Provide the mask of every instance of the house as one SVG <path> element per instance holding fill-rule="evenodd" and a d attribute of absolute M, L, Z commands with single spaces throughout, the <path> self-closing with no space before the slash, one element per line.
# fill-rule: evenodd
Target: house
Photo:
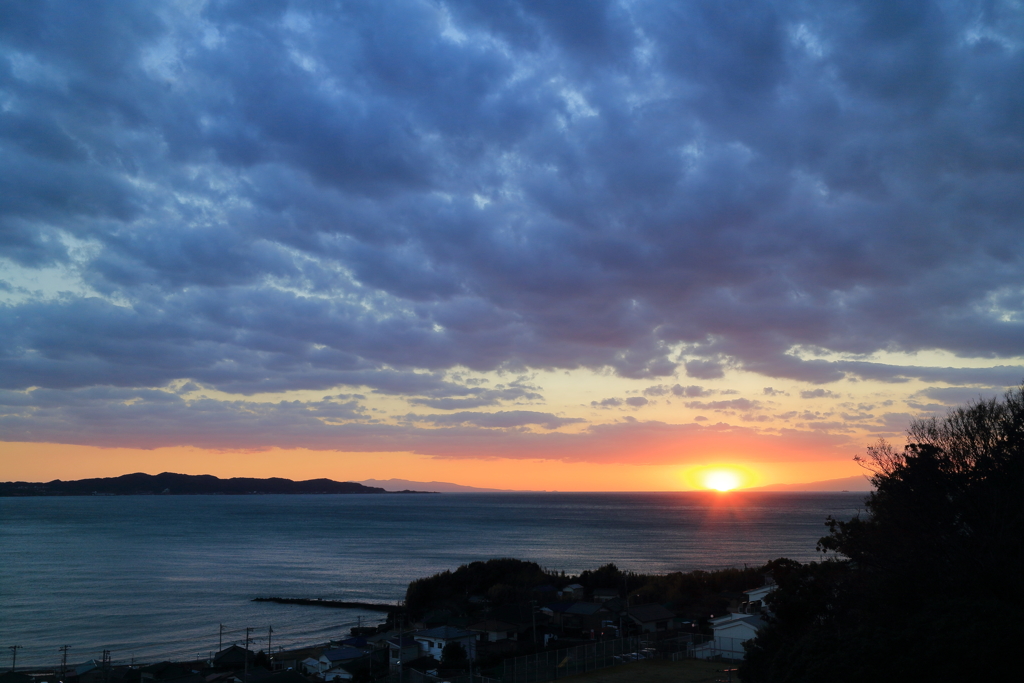
<path fill-rule="evenodd" d="M 319 658 L 319 672 L 324 673 L 328 672 L 343 664 L 364 656 L 365 653 L 359 649 L 348 647 L 326 650 Z"/>
<path fill-rule="evenodd" d="M 248 659 L 248 665 L 252 666 L 255 659 L 255 655 L 252 651 L 237 645 L 232 645 L 214 654 L 212 662 L 213 667 L 222 670 L 231 670 L 244 669 Z"/>
<path fill-rule="evenodd" d="M 516 625 L 521 633 L 531 629 L 535 624 L 538 628 L 547 623 L 548 616 L 543 613 L 532 604 L 512 604 L 496 607 L 489 612 L 489 619 L 511 623 Z"/>
<path fill-rule="evenodd" d="M 418 657 L 419 657 L 419 646 L 415 639 L 410 636 L 394 636 L 387 640 L 389 667 L 393 669 Z"/>
<path fill-rule="evenodd" d="M 594 602 L 606 602 L 620 597 L 619 589 L 609 588 L 599 588 L 594 590 L 593 597 Z"/>
<path fill-rule="evenodd" d="M 324 681 L 348 681 L 354 679 L 354 675 L 344 664 L 333 668 L 327 671 L 322 674 Z"/>
<path fill-rule="evenodd" d="M 576 602 L 562 602 L 552 603 L 542 608 L 539 612 L 549 617 L 553 625 L 559 626 L 563 629 L 599 630 L 602 621 L 617 616 L 617 614 L 609 611 L 603 604 L 579 601 Z"/>
<path fill-rule="evenodd" d="M 764 604 L 765 597 L 775 589 L 777 586 L 773 583 L 761 587 L 744 591 L 745 600 L 740 606 L 740 611 L 749 614 L 758 614 L 769 611 Z"/>
<path fill-rule="evenodd" d="M 315 657 L 311 656 L 300 660 L 298 669 L 304 674 L 311 675 L 320 673 L 321 666 L 319 655 Z"/>
<path fill-rule="evenodd" d="M 572 606 L 573 602 L 563 601 L 548 604 L 541 608 L 539 612 L 549 618 L 553 625 L 564 625 L 564 613 Z"/>
<path fill-rule="evenodd" d="M 756 614 L 733 613 L 715 618 L 711 621 L 711 627 L 715 634 L 714 647 L 723 658 L 730 659 L 742 659 L 746 654 L 742 644 L 757 635 L 759 629 L 765 625 L 760 616 Z"/>
<path fill-rule="evenodd" d="M 650 633 L 671 629 L 675 618 L 675 614 L 660 604 L 652 604 L 629 607 L 625 615 L 634 623 L 640 627 L 641 632 Z"/>
<path fill-rule="evenodd" d="M 575 629 L 599 631 L 603 620 L 613 616 L 602 604 L 582 601 L 573 603 L 565 611 L 562 616 L 564 626 Z"/>
<path fill-rule="evenodd" d="M 318 668 L 318 661 L 325 648 L 313 647 L 276 652 L 271 659 L 271 668 L 275 671 L 284 671 L 290 669 L 296 671 L 304 671 L 307 667 L 303 667 L 302 663 L 306 660 L 312 660 L 313 672 Z"/>
<path fill-rule="evenodd" d="M 469 630 L 479 632 L 484 640 L 488 642 L 494 642 L 509 639 L 514 640 L 518 639 L 518 629 L 517 625 L 507 622 L 492 619 L 476 623 L 469 626 Z"/>
<path fill-rule="evenodd" d="M 443 648 L 450 643 L 460 643 L 465 650 L 469 659 L 473 661 L 476 657 L 476 650 L 477 634 L 470 631 L 450 626 L 441 626 L 435 628 L 419 631 L 412 634 L 413 639 L 418 643 L 420 656 L 431 656 L 439 660 L 441 659 Z"/>
<path fill-rule="evenodd" d="M 562 588 L 561 594 L 562 600 L 582 600 L 585 596 L 585 589 L 581 584 L 575 583 Z"/>
<path fill-rule="evenodd" d="M 245 675 L 241 672 L 227 671 L 225 672 L 219 672 L 207 675 L 204 679 L 206 683 L 242 683 L 242 677 Z"/>
<path fill-rule="evenodd" d="M 712 619 L 710 623 L 714 633 L 714 637 L 712 641 L 695 647 L 693 654 L 696 658 L 707 659 L 718 656 L 726 659 L 739 660 L 745 657 L 743 643 L 753 638 L 765 622 L 757 614 L 731 613 L 724 616 Z"/>

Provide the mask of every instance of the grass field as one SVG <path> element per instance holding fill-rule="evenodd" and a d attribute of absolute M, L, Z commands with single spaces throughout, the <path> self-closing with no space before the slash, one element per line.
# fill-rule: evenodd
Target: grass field
<path fill-rule="evenodd" d="M 697 660 L 687 660 L 676 662 L 664 660 L 646 660 L 577 675 L 557 680 L 575 683 L 714 683 L 718 681 L 729 681 L 730 674 L 723 670 L 735 668 L 735 664 Z M 730 680 L 738 681 L 735 671 L 732 671 Z"/>

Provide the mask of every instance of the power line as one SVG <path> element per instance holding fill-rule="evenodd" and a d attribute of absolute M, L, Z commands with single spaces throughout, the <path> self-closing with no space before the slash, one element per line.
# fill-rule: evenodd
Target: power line
<path fill-rule="evenodd" d="M 23 646 L 17 645 L 8 646 L 12 653 L 12 662 L 11 671 L 14 671 L 16 667 L 16 654 L 18 649 L 23 649 Z"/>

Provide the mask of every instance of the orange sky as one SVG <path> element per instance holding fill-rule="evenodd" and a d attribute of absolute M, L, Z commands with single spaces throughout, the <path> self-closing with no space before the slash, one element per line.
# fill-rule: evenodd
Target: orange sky
<path fill-rule="evenodd" d="M 325 477 L 337 480 L 355 480 L 401 478 L 417 481 L 444 481 L 479 487 L 527 490 L 592 491 L 618 491 L 684 490 L 701 487 L 689 474 L 701 464 L 657 465 L 600 464 L 543 460 L 483 459 L 443 459 L 404 453 L 345 453 L 326 451 L 268 449 L 264 451 L 216 451 L 185 447 L 164 448 L 149 450 L 32 443 L 3 443 L 0 479 L 26 481 L 69 480 L 96 477 L 109 477 L 139 471 L 154 474 L 164 471 L 221 476 L 280 477 L 299 479 Z M 864 472 L 850 460 L 845 461 L 744 463 L 752 476 L 744 485 L 756 486 L 779 482 L 804 482 L 851 476 Z M 724 461 L 708 458 L 707 463 Z"/>

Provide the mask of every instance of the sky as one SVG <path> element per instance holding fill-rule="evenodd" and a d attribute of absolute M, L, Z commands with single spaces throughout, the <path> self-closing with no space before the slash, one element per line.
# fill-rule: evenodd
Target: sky
<path fill-rule="evenodd" d="M 1024 11 L 1021 2 L 655 0 L 436 0 L 40 2 L 0 4 L 0 479 L 36 481 L 167 471 L 224 476 L 445 481 L 485 487 L 557 490 L 672 490 L 700 487 L 698 472 L 730 464 L 747 486 L 822 480 L 863 473 L 852 459 L 881 437 L 901 445 L 910 419 L 944 415 L 950 406 L 1000 393 L 1024 380 Z"/>

